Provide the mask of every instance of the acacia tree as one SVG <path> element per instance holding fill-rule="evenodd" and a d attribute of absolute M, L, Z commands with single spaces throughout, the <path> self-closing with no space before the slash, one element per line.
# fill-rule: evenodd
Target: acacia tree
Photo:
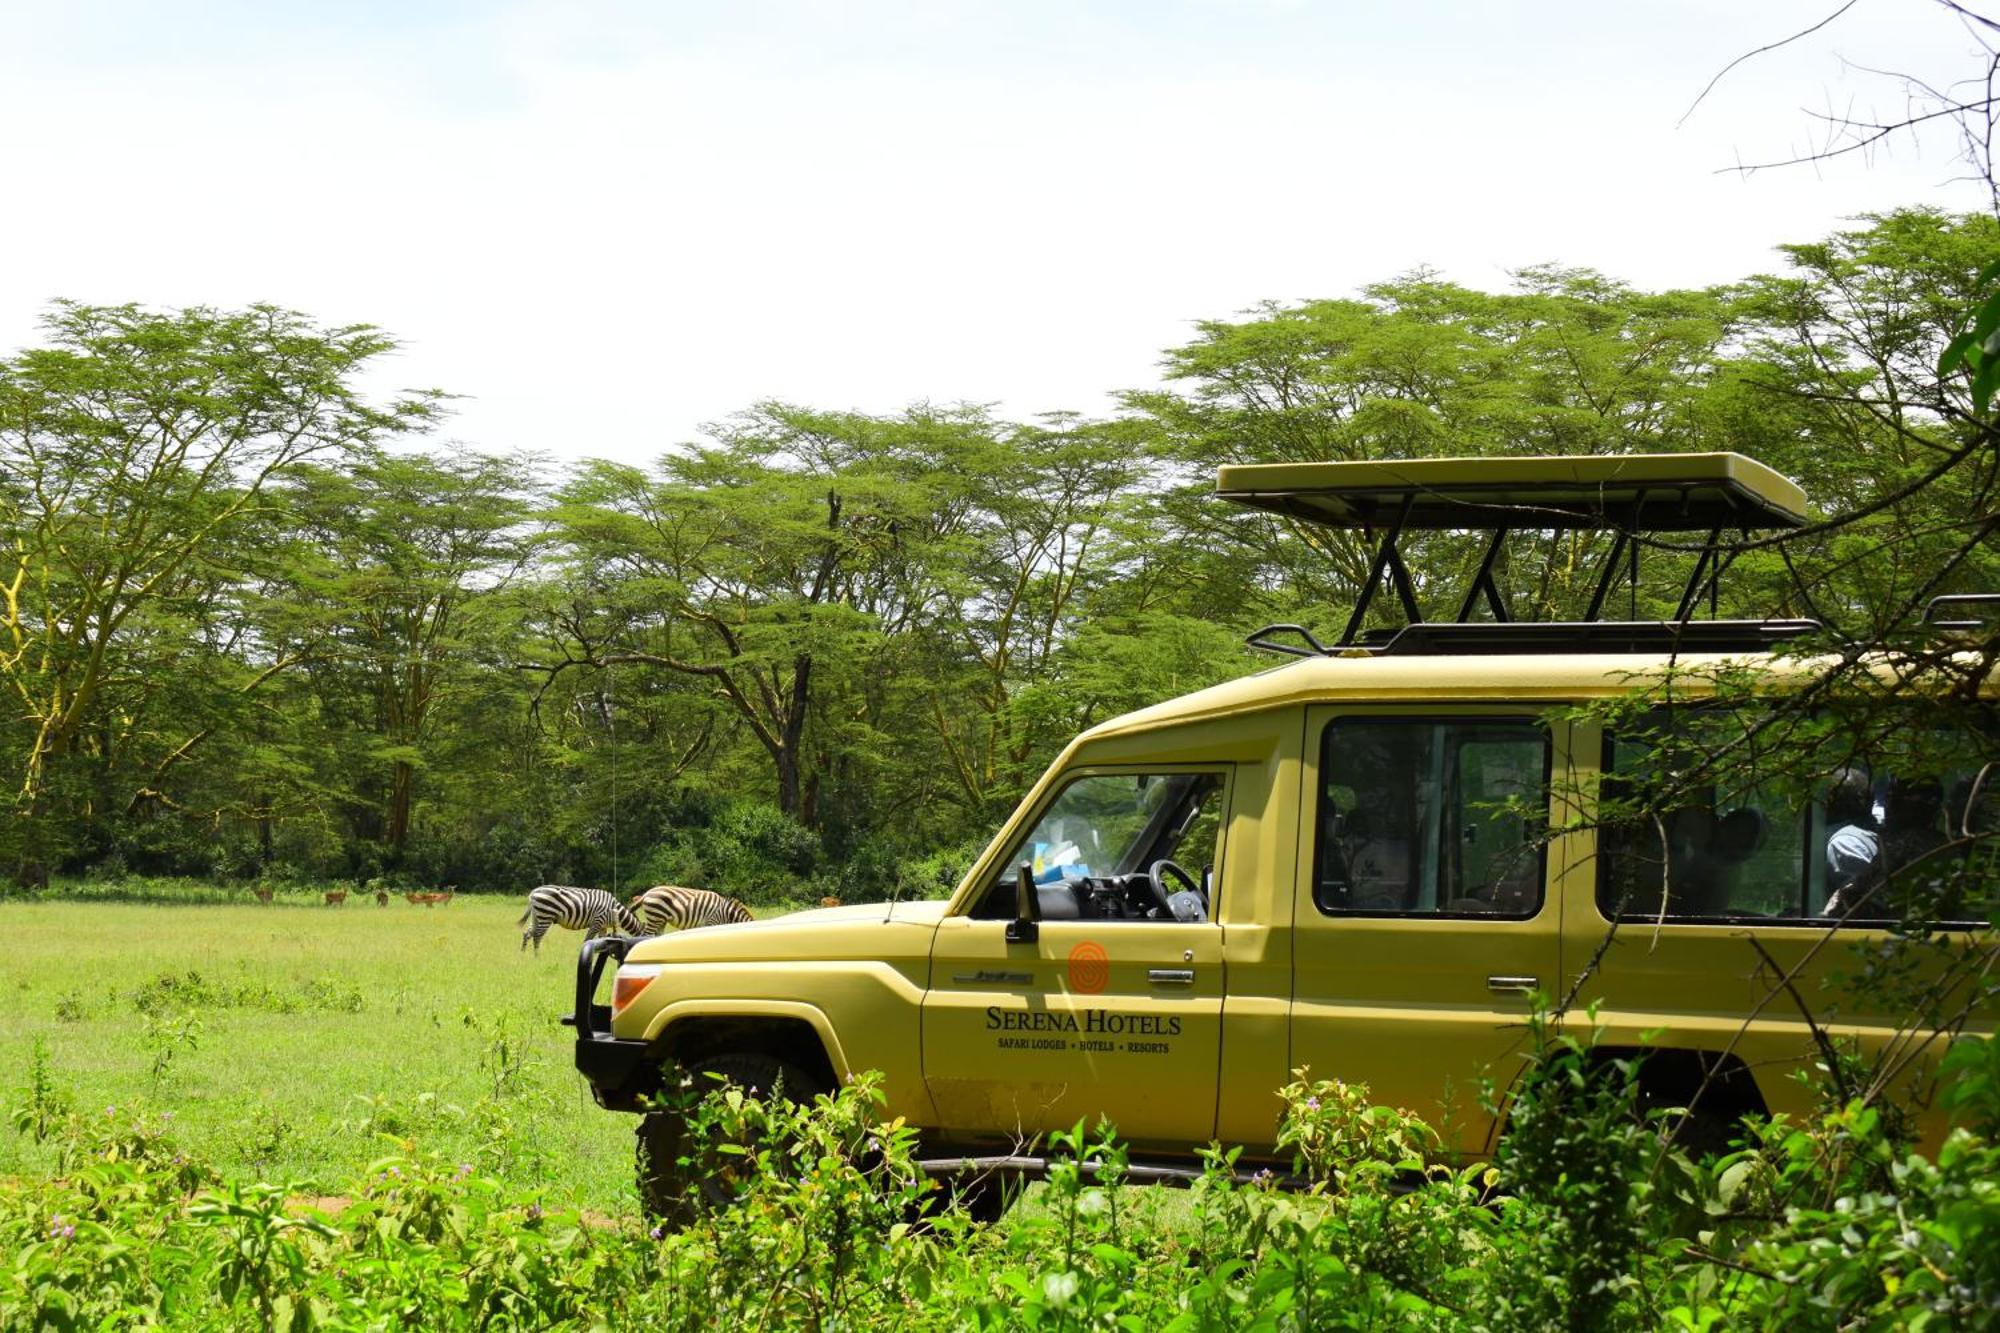
<path fill-rule="evenodd" d="M 1610 453 L 1698 448 L 1713 428 L 1703 405 L 1743 316 L 1720 290 L 1643 293 L 1589 270 L 1540 266 L 1517 273 L 1514 292 L 1495 294 L 1464 288 L 1422 272 L 1365 289 L 1360 299 L 1261 306 L 1247 321 L 1203 323 L 1196 341 L 1167 354 L 1169 389 L 1127 397 L 1149 426 L 1154 449 L 1182 469 L 1179 486 L 1161 501 L 1160 519 L 1198 551 L 1219 606 L 1252 606 L 1271 617 L 1324 625 L 1333 609 L 1350 605 L 1374 553 L 1367 535 L 1263 517 L 1215 504 L 1209 494 L 1218 465 L 1471 455 Z M 1544 617 L 1576 604 L 1586 589 L 1590 537 L 1551 531 L 1501 569 L 1519 614 Z M 1420 597 L 1428 583 L 1459 587 L 1481 551 L 1454 536 L 1423 534 L 1407 546 Z"/>
<path fill-rule="evenodd" d="M 114 757 L 137 740 L 135 722 L 190 649 L 174 621 L 210 604 L 231 575 L 224 549 L 263 508 L 271 481 L 307 458 L 340 452 L 426 426 L 435 411 L 435 396 L 419 394 L 372 406 L 352 387 L 359 370 L 394 344 L 367 325 L 322 329 L 298 314 L 263 305 L 235 313 L 198 308 L 166 312 L 60 303 L 42 321 L 48 343 L 0 363 L 0 546 L 12 567 L 0 581 L 0 682 L 11 705 L 4 718 L 13 814 L 0 845 L 22 880 L 45 877 L 48 861 L 79 836 L 79 823 L 113 799 Z M 291 662 L 243 644 L 252 690 Z M 147 739 L 169 757 L 199 741 L 193 736 Z"/>
<path fill-rule="evenodd" d="M 1015 794 L 1045 739 L 1014 704 L 1020 690 L 1045 678 L 1103 580 L 1114 570 L 1118 517 L 1149 469 L 1121 427 L 1060 416 L 996 436 L 978 456 L 961 460 L 980 481 L 979 493 L 968 508 L 961 539 L 939 567 L 943 590 L 922 640 L 928 650 L 910 664 L 919 672 L 920 709 L 949 765 L 951 784 L 943 794 L 961 806 L 980 812 Z"/>
<path fill-rule="evenodd" d="M 543 670 L 642 664 L 697 680 L 750 732 L 769 760 L 779 809 L 810 824 L 816 817 L 821 779 L 838 751 L 843 727 L 861 720 L 826 707 L 826 700 L 854 688 L 886 637 L 907 631 L 939 593 L 930 575 L 933 552 L 961 526 L 971 473 L 945 465 L 961 440 L 981 437 L 981 414 L 920 409 L 891 421 L 766 404 L 718 431 L 710 444 L 665 458 L 654 473 L 600 462 L 587 465 L 562 490 L 552 520 L 569 553 L 571 582 L 593 591 L 598 604 L 557 620 L 557 655 Z"/>
<path fill-rule="evenodd" d="M 499 594 L 527 556 L 524 526 L 534 482 L 528 461 L 457 450 L 415 456 L 371 448 L 338 467 L 301 467 L 282 490 L 297 535 L 296 558 L 272 599 L 271 633 L 303 662 L 321 721 L 343 762 L 341 799 L 356 835 L 380 844 L 390 864 L 399 862 L 409 841 L 420 773 L 432 763 L 437 717 L 454 695 L 479 681 L 480 645 L 491 625 L 481 610 L 501 610 Z"/>
<path fill-rule="evenodd" d="M 1968 373 L 1939 366 L 1949 343 L 1980 295 L 1982 266 L 2000 252 L 2000 221 L 1978 214 L 1953 217 L 1927 208 L 1867 217 L 1817 243 L 1782 246 L 1790 271 L 1753 279 L 1743 287 L 1752 322 L 1747 356 L 1731 367 L 1733 390 L 1722 422 L 1727 442 L 1781 467 L 1821 499 L 1831 523 L 1747 554 L 1767 564 L 1767 584 L 1791 613 L 1813 615 L 1863 639 L 1897 632 L 1918 592 L 1982 591 L 2000 587 L 2000 559 L 1983 535 L 1993 507 L 1993 455 L 1983 447 Z"/>

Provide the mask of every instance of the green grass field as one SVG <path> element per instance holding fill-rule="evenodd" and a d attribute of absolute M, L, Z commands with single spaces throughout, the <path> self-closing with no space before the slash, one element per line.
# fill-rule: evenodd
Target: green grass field
<path fill-rule="evenodd" d="M 571 1002 L 578 934 L 554 930 L 537 956 L 519 950 L 520 897 L 459 897 L 448 906 L 424 909 L 394 897 L 386 908 L 356 896 L 340 907 L 325 906 L 316 893 L 273 902 L 16 901 L 0 904 L 0 1092 L 12 1106 L 28 1080 L 35 1042 L 45 1041 L 53 1081 L 85 1108 L 142 1104 L 173 1115 L 177 1139 L 229 1176 L 335 1189 L 404 1138 L 562 1202 L 613 1213 L 631 1207 L 631 1118 L 598 1110 L 570 1063 L 570 1032 L 555 1021 Z M 23 1136 L 0 1130 L 0 1174 L 37 1175 L 49 1169 L 43 1151 Z"/>
<path fill-rule="evenodd" d="M 765 1143 L 742 1198 L 677 1230 L 639 1215 L 630 1182 L 631 1118 L 598 1111 L 570 1067 L 569 1032 L 554 1021 L 570 1000 L 576 935 L 562 933 L 537 957 L 519 952 L 519 899 L 469 898 L 435 909 L 357 900 L 337 909 L 301 895 L 266 906 L 196 886 L 118 886 L 0 904 L 0 1093 L 19 1131 L 0 1127 L 0 1327 L 346 1328 L 1075 1327 L 1558 1327 L 1573 1323 L 1574 1293 L 1619 1293 L 1618 1326 L 1773 1326 L 1798 1320 L 1791 1293 L 1901 1314 L 1950 1310 L 1943 1323 L 1971 1327 L 1986 1308 L 1975 1225 L 2000 1176 L 1989 1141 L 1968 1133 L 1936 1164 L 1899 1156 L 1872 1109 L 1786 1132 L 1769 1178 L 1808 1202 L 1751 1222 L 1750 1247 L 1708 1262 L 1676 1228 L 1726 1212 L 1722 1167 L 1679 1161 L 1666 1176 L 1707 1211 L 1648 1203 L 1659 1140 L 1616 1095 L 1544 1104 L 1527 1123 L 1548 1126 L 1500 1163 L 1500 1203 L 1478 1173 L 1432 1166 L 1423 1189 L 1399 1188 L 1429 1131 L 1335 1083 L 1292 1090 L 1287 1117 L 1318 1187 L 1303 1199 L 1217 1173 L 1187 1192 L 1140 1186 L 1106 1191 L 1063 1163 L 992 1228 L 953 1215 L 911 1230 L 919 1172 L 854 1089 L 802 1111 L 713 1099 L 703 1111 L 727 1144 Z M 1586 1087 L 1587 1051 L 1556 1049 L 1561 1088 Z M 1893 1193 L 1872 1166 L 1897 1162 Z"/>

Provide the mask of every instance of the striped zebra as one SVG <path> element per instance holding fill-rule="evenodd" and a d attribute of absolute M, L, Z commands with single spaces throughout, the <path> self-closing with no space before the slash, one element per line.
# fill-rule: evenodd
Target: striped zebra
<path fill-rule="evenodd" d="M 529 891 L 527 908 L 516 924 L 530 926 L 522 935 L 523 950 L 532 941 L 538 954 L 541 937 L 554 925 L 584 930 L 587 938 L 617 930 L 634 935 L 647 933 L 636 916 L 611 893 L 603 890 L 544 884 Z"/>
<path fill-rule="evenodd" d="M 684 930 L 753 920 L 751 912 L 737 900 L 713 891 L 670 885 L 659 885 L 645 891 L 633 899 L 631 909 L 648 934 L 658 934 L 669 928 Z"/>

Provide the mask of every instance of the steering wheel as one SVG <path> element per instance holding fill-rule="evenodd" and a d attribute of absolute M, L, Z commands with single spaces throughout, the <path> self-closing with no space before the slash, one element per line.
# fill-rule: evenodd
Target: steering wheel
<path fill-rule="evenodd" d="M 1169 918 L 1175 917 L 1170 902 L 1170 891 L 1166 882 L 1169 877 L 1177 880 L 1185 889 L 1200 899 L 1206 913 L 1206 899 L 1202 894 L 1199 882 L 1186 870 L 1169 859 L 1161 859 L 1152 863 L 1148 873 L 1148 883 L 1153 896 Z"/>

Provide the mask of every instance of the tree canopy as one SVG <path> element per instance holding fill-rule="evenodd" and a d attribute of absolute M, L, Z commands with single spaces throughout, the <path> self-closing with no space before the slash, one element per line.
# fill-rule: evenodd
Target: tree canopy
<path fill-rule="evenodd" d="M 434 392 L 372 402 L 355 386 L 393 341 L 370 327 L 328 329 L 289 311 L 55 306 L 40 344 L 0 362 L 0 730 L 10 811 L 0 853 L 15 880 L 104 868 L 236 875 L 401 876 L 500 890 L 540 881 L 693 880 L 748 892 L 932 890 L 1079 727 L 1262 665 L 1241 639 L 1271 620 L 1337 633 L 1370 559 L 1359 538 L 1218 504 L 1209 494 L 1219 464 L 1342 459 L 1741 450 L 1798 479 L 1819 505 L 1817 526 L 1790 543 L 1741 550 L 1729 593 L 1744 614 L 1813 615 L 1856 635 L 1908 625 L 1931 595 L 2000 587 L 1993 548 L 1995 452 L 1973 406 L 1972 370 L 1945 357 L 2000 246 L 1994 219 L 1908 209 L 1783 249 L 1773 271 L 1686 291 L 1646 292 L 1591 270 L 1539 265 L 1489 293 L 1414 271 L 1343 298 L 1259 306 L 1165 351 L 1163 387 L 1127 394 L 1114 417 L 1007 421 L 976 405 L 923 403 L 889 416 L 760 402 L 646 466 L 491 457 L 422 439 L 448 404 Z M 1526 533 L 1497 571 L 1520 615 L 1572 615 L 1588 595 L 1596 535 Z M 1411 548 L 1420 595 L 1460 585 L 1482 551 L 1457 534 L 1427 534 Z M 1695 558 L 1665 541 L 1656 560 Z"/>

